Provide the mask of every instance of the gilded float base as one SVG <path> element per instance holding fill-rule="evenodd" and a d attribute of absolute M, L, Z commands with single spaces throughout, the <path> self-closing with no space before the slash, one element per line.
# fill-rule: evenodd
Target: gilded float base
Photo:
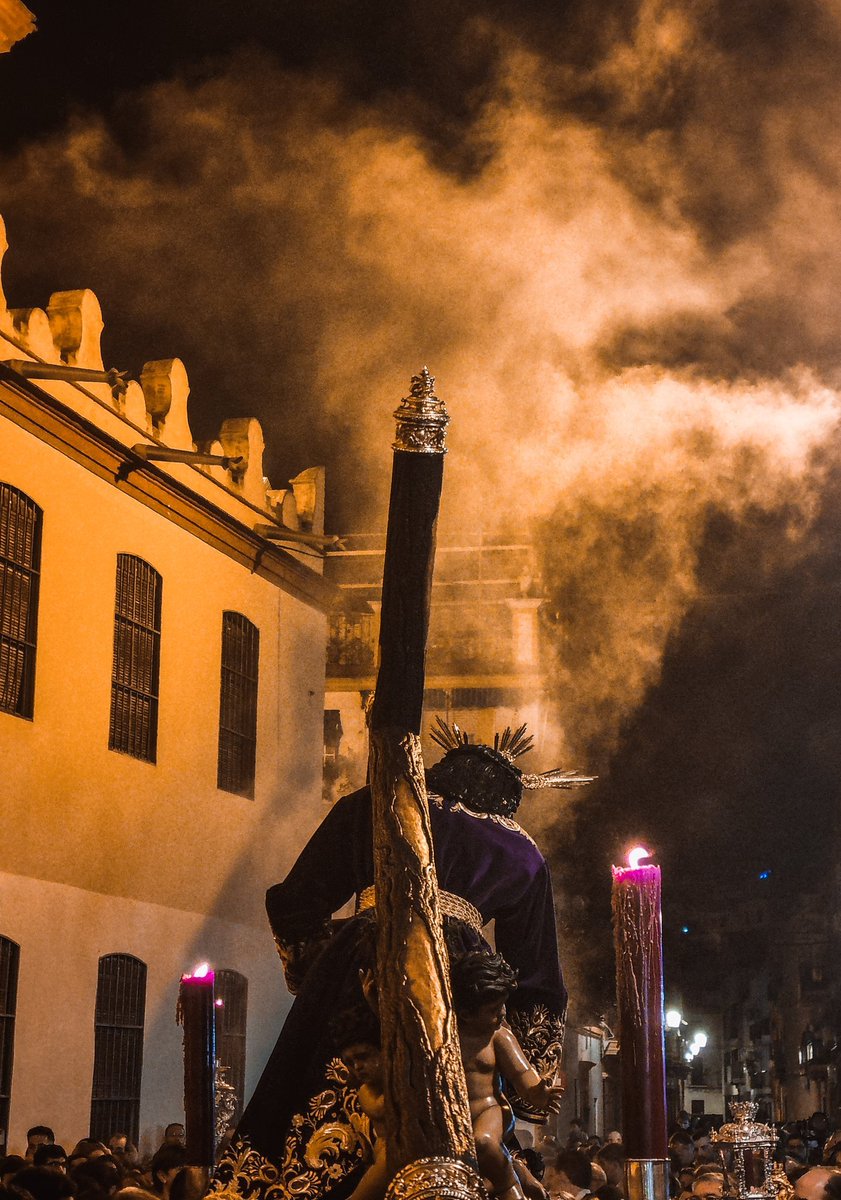
<path fill-rule="evenodd" d="M 658 1159 L 625 1159 L 625 1200 L 669 1200 L 670 1160 Z"/>
<path fill-rule="evenodd" d="M 431 1157 L 419 1160 L 401 1169 L 391 1182 L 385 1200 L 487 1200 L 487 1195 L 478 1174 L 465 1162 L 452 1159 Z"/>

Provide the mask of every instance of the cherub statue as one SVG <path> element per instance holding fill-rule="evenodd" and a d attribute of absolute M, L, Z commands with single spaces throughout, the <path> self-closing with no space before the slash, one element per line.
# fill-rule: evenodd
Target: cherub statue
<path fill-rule="evenodd" d="M 517 1172 L 503 1141 L 510 1108 L 501 1091 L 502 1076 L 530 1108 L 550 1112 L 559 1111 L 563 1086 L 548 1084 L 529 1061 L 511 1030 L 504 1024 L 507 998 L 516 986 L 516 974 L 500 954 L 473 950 L 451 964 L 452 990 L 480 1172 L 489 1186 L 490 1195 L 506 1200 L 523 1200 L 525 1194 L 543 1193 L 541 1186 L 526 1173 L 527 1179 Z"/>

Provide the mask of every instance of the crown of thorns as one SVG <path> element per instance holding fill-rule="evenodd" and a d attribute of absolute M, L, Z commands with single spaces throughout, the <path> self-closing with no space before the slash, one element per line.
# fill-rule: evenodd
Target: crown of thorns
<path fill-rule="evenodd" d="M 447 723 L 438 715 L 434 729 L 430 733 L 431 738 L 448 753 L 476 753 L 499 758 L 519 775 L 522 787 L 531 790 L 547 788 L 566 789 L 581 787 L 594 781 L 596 777 L 583 775 L 577 771 L 557 768 L 538 774 L 521 772 L 515 765 L 515 760 L 532 748 L 534 741 L 533 736 L 527 733 L 526 722 L 513 731 L 509 725 L 500 733 L 495 733 L 492 747 L 476 742 L 471 742 L 469 734 L 455 723 Z"/>

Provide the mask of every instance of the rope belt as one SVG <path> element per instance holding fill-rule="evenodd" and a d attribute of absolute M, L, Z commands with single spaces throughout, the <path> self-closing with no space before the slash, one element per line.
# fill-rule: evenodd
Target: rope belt
<path fill-rule="evenodd" d="M 480 912 L 467 899 L 440 889 L 439 894 L 439 906 L 443 915 L 452 917 L 460 920 L 472 927 L 477 933 L 481 932 L 484 923 Z M 356 913 L 375 907 L 376 899 L 374 886 L 369 886 L 359 893 L 357 900 Z"/>

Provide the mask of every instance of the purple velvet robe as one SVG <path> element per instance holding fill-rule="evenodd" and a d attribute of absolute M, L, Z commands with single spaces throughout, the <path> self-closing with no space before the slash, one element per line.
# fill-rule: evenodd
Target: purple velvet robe
<path fill-rule="evenodd" d="M 270 923 L 292 988 L 298 992 L 273 1053 L 217 1173 L 216 1190 L 231 1196 L 268 1200 L 295 1195 L 339 1198 L 349 1193 L 362 1167 L 358 1146 L 342 1132 L 358 1123 L 354 1092 L 346 1086 L 327 1031 L 331 1015 L 359 997 L 359 964 L 370 959 L 374 913 L 372 909 L 335 927 L 332 915 L 374 883 L 370 792 L 364 789 L 338 800 L 308 842 L 285 880 L 269 889 L 266 902 Z M 430 812 L 439 888 L 471 902 L 486 922 L 495 921 L 495 947 L 518 972 L 518 986 L 508 1002 L 508 1021 L 539 1072 L 550 1077 L 560 1065 L 567 998 L 559 965 L 551 882 L 546 862 L 532 839 L 511 819 L 479 814 L 430 792 Z M 445 919 L 449 948 L 474 949 L 483 944 L 481 938 L 461 921 Z M 515 1102 L 525 1119 L 535 1118 Z"/>

